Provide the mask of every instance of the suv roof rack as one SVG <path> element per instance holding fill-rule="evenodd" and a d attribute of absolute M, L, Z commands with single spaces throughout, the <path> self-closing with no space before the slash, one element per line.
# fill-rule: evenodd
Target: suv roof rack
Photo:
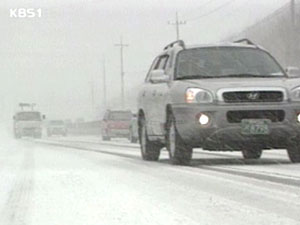
<path fill-rule="evenodd" d="M 257 45 L 250 40 L 246 38 L 242 38 L 244 39 L 240 39 L 233 42 L 236 43 L 243 43 L 243 42 L 249 45 L 254 45 L 255 46 Z"/>
<path fill-rule="evenodd" d="M 168 50 L 167 49 L 172 47 L 176 44 L 177 44 L 182 47 L 185 48 L 185 44 L 183 40 L 179 40 L 175 41 L 167 45 L 164 49 L 164 50 Z"/>
<path fill-rule="evenodd" d="M 26 109 L 26 107 L 31 109 L 31 111 L 33 111 L 35 106 L 37 105 L 34 103 L 19 103 L 19 106 L 23 112 L 25 107 Z"/>

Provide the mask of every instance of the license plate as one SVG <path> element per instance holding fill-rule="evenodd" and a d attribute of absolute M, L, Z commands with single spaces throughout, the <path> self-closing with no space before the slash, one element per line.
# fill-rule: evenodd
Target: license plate
<path fill-rule="evenodd" d="M 262 120 L 248 119 L 244 119 L 246 120 L 242 120 L 242 133 L 248 135 L 265 135 L 270 133 L 269 125 L 270 121 L 271 120 Z"/>

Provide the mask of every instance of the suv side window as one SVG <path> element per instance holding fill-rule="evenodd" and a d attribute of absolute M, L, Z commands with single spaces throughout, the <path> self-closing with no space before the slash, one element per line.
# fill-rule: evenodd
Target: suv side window
<path fill-rule="evenodd" d="M 150 79 L 150 74 L 151 72 L 155 67 L 157 63 L 159 58 L 155 58 L 147 74 L 145 81 L 148 82 Z"/>
<path fill-rule="evenodd" d="M 149 82 L 150 78 L 151 79 L 150 75 L 151 71 L 156 70 L 165 70 L 168 62 L 169 60 L 169 55 L 164 55 L 162 56 L 161 56 L 155 59 L 152 66 L 151 67 L 146 78 L 146 82 Z"/>
<path fill-rule="evenodd" d="M 159 58 L 159 59 L 157 63 L 154 68 L 155 70 L 159 69 L 161 70 L 165 70 L 166 68 L 166 67 L 169 57 L 168 55 L 164 55 L 160 57 Z"/>

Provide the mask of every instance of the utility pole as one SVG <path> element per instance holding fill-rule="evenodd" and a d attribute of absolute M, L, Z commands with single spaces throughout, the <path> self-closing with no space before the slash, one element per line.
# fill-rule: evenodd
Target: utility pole
<path fill-rule="evenodd" d="M 120 47 L 120 58 L 121 74 L 121 103 L 123 109 L 124 107 L 124 66 L 123 53 L 123 49 L 124 47 L 128 47 L 129 46 L 128 44 L 124 44 L 123 41 L 123 39 L 121 35 L 120 42 L 121 43 L 115 44 L 115 46 Z"/>
<path fill-rule="evenodd" d="M 175 22 L 172 22 L 168 21 L 169 26 L 170 25 L 174 25 L 176 29 L 176 39 L 179 40 L 180 40 L 180 31 L 179 27 L 182 25 L 185 25 L 186 23 L 186 21 L 179 21 L 178 12 L 176 12 L 175 18 Z"/>
<path fill-rule="evenodd" d="M 296 12 L 295 11 L 295 0 L 291 0 L 291 23 L 293 28 L 294 28 L 296 23 L 295 16 Z"/>
<path fill-rule="evenodd" d="M 94 110 L 95 106 L 95 93 L 94 80 L 91 80 L 90 83 L 91 99 L 91 102 L 93 110 Z"/>
<path fill-rule="evenodd" d="M 290 65 L 294 65 L 295 61 L 295 52 L 297 47 L 296 46 L 296 25 L 295 14 L 296 16 L 295 7 L 295 0 L 291 0 L 290 4 L 291 18 L 291 31 L 290 36 L 291 34 L 290 42 L 291 40 L 290 47 L 290 56 L 289 63 Z"/>
<path fill-rule="evenodd" d="M 105 56 L 103 59 L 103 63 L 102 61 L 103 65 L 103 103 L 105 110 L 107 107 L 107 103 L 106 88 L 106 69 L 105 60 Z"/>

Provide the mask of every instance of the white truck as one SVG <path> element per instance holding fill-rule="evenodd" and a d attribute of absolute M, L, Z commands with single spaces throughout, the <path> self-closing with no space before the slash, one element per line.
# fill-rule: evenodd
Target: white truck
<path fill-rule="evenodd" d="M 36 138 L 41 138 L 42 136 L 42 128 L 43 120 L 45 119 L 45 115 L 43 115 L 38 111 L 30 110 L 29 111 L 23 110 L 23 106 L 26 104 L 20 105 L 22 108 L 22 110 L 15 113 L 13 117 L 13 129 L 14 135 L 16 139 L 22 138 L 24 136 L 30 136 Z"/>

